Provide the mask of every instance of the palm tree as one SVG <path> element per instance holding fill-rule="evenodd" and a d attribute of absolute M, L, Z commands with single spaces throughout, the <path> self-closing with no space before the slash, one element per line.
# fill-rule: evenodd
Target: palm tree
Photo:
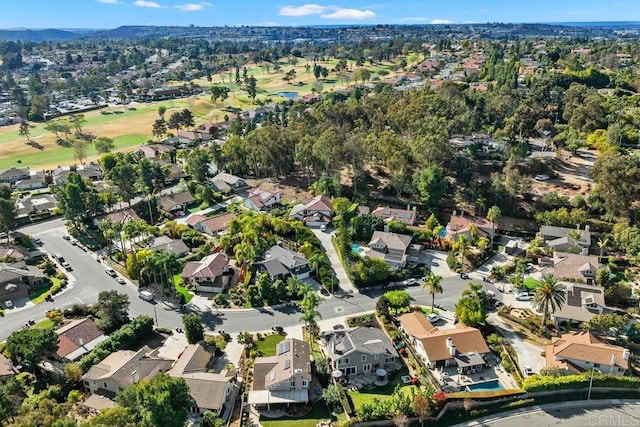
<path fill-rule="evenodd" d="M 481 237 L 477 242 L 476 244 L 479 250 L 484 254 L 488 247 L 489 243 L 489 239 L 488 239 L 485 237 Z"/>
<path fill-rule="evenodd" d="M 491 246 L 493 246 L 493 243 L 496 230 L 496 224 L 499 219 L 501 215 L 501 211 L 499 207 L 494 205 L 488 210 L 487 215 L 487 219 L 492 222 L 493 234 L 492 232 L 491 241 Z"/>
<path fill-rule="evenodd" d="M 465 234 L 461 234 L 458 236 L 458 240 L 456 244 L 461 256 L 460 262 L 462 265 L 463 259 L 464 261 L 465 254 L 469 246 L 469 242 Z"/>
<path fill-rule="evenodd" d="M 470 239 L 472 244 L 475 244 L 478 234 L 478 228 L 476 224 L 474 223 L 473 223 L 469 225 Z"/>
<path fill-rule="evenodd" d="M 462 297 L 479 297 L 479 293 L 482 289 L 482 285 L 476 284 L 471 282 L 469 283 L 468 284 L 468 288 L 464 289 L 462 293 Z"/>
<path fill-rule="evenodd" d="M 544 275 L 542 278 L 532 301 L 532 305 L 537 311 L 541 311 L 543 313 L 542 324 L 542 330 L 545 331 L 545 325 L 548 315 L 553 313 L 564 305 L 566 301 L 566 288 L 552 275 Z"/>
<path fill-rule="evenodd" d="M 605 237 L 598 240 L 597 244 L 600 249 L 600 258 L 604 257 L 603 256 L 604 249 L 608 249 L 609 239 L 608 237 Z"/>
<path fill-rule="evenodd" d="M 435 304 L 435 294 L 438 293 L 443 294 L 443 288 L 441 284 L 442 277 L 429 272 L 425 277 L 425 280 L 422 286 L 422 289 L 428 288 L 429 293 L 432 297 L 432 304 L 431 311 L 433 312 Z"/>
<path fill-rule="evenodd" d="M 308 262 L 309 267 L 314 271 L 316 277 L 318 277 L 318 273 L 319 267 L 321 264 L 323 260 L 323 256 L 322 254 L 318 252 L 309 257 Z"/>

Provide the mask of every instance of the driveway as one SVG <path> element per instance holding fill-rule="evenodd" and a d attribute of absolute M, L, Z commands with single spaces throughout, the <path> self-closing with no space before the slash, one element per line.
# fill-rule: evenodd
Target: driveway
<path fill-rule="evenodd" d="M 494 325 L 495 325 L 505 339 L 505 341 L 512 345 L 518 356 L 518 362 L 521 368 L 525 366 L 531 367 L 534 373 L 540 373 L 540 370 L 546 366 L 546 362 L 545 358 L 541 356 L 541 352 L 545 349 L 532 344 L 523 339 L 512 329 L 510 325 L 505 322 L 495 313 L 490 313 L 487 320 Z"/>
<path fill-rule="evenodd" d="M 312 231 L 320 241 L 328 257 L 341 289 L 348 294 L 356 293 L 356 289 L 343 267 L 339 256 L 331 240 L 331 232 L 328 230 L 324 232 L 318 229 L 312 229 Z"/>

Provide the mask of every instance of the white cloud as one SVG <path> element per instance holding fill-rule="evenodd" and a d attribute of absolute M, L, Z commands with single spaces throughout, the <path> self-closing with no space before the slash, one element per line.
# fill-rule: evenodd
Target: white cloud
<path fill-rule="evenodd" d="M 304 16 L 311 15 L 320 14 L 326 11 L 326 7 L 315 4 L 308 4 L 300 6 L 285 6 L 279 9 L 279 15 L 286 16 Z"/>
<path fill-rule="evenodd" d="M 376 17 L 376 15 L 373 11 L 367 10 L 363 10 L 343 8 L 336 8 L 333 12 L 326 14 L 322 14 L 321 18 L 325 19 L 348 20 L 361 20 L 372 19 Z"/>
<path fill-rule="evenodd" d="M 212 6 L 212 4 L 207 2 L 201 2 L 197 3 L 189 3 L 181 5 L 174 6 L 178 9 L 183 12 L 198 11 L 208 6 Z"/>
<path fill-rule="evenodd" d="M 429 22 L 431 24 L 451 24 L 454 22 L 448 19 L 434 19 Z"/>
<path fill-rule="evenodd" d="M 480 14 L 481 13 L 484 13 L 488 11 L 488 9 L 484 8 L 483 8 L 479 9 Z"/>
<path fill-rule="evenodd" d="M 141 7 L 154 8 L 163 8 L 163 6 L 153 1 L 139 0 L 134 1 L 134 5 Z"/>
<path fill-rule="evenodd" d="M 118 3 L 118 0 L 96 0 L 97 2 L 102 3 L 110 4 L 114 4 Z"/>

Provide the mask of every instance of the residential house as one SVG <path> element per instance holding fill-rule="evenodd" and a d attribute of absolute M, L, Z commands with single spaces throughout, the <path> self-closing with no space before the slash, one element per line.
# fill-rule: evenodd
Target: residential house
<path fill-rule="evenodd" d="M 211 349 L 201 343 L 188 345 L 168 373 L 171 377 L 184 379 L 190 389 L 190 394 L 196 405 L 188 409 L 191 414 L 202 414 L 206 411 L 212 411 L 216 416 L 227 420 L 233 406 L 235 373 L 231 371 L 224 371 L 220 373 L 209 373 L 208 371 L 212 364 L 214 353 Z"/>
<path fill-rule="evenodd" d="M 295 252 L 279 245 L 274 245 L 265 252 L 263 256 L 263 261 L 256 263 L 257 270 L 261 273 L 266 272 L 272 281 L 276 279 L 284 279 L 289 276 L 294 276 L 300 279 L 309 278 L 310 271 L 307 259 Z"/>
<path fill-rule="evenodd" d="M 572 248 L 578 252 L 582 252 L 584 248 L 588 250 L 591 245 L 591 235 L 589 225 L 586 226 L 584 230 L 581 230 L 579 225 L 576 229 L 563 227 L 549 226 L 541 226 L 538 235 L 543 238 L 547 246 L 557 251 L 566 252 Z"/>
<path fill-rule="evenodd" d="M 229 284 L 233 273 L 229 268 L 229 257 L 223 252 L 219 252 L 205 257 L 199 261 L 193 261 L 186 263 L 181 273 L 181 277 L 193 284 L 198 292 L 203 292 L 220 293 L 225 291 Z"/>
<path fill-rule="evenodd" d="M 566 303 L 552 314 L 552 319 L 556 324 L 561 325 L 568 323 L 576 323 L 581 324 L 590 320 L 597 314 L 602 314 L 605 310 L 604 288 L 596 285 L 575 284 L 569 283 L 566 287 Z"/>
<path fill-rule="evenodd" d="M 196 230 L 213 236 L 225 232 L 229 226 L 229 222 L 236 217 L 234 213 L 226 213 L 221 215 L 209 218 L 201 215 L 193 215 L 187 219 L 187 224 Z"/>
<path fill-rule="evenodd" d="M 324 332 L 321 335 L 321 341 L 331 362 L 331 370 L 339 370 L 346 376 L 365 373 L 372 373 L 381 368 L 388 371 L 399 369 L 398 354 L 394 345 L 384 332 L 377 328 L 361 326 L 361 327 Z"/>
<path fill-rule="evenodd" d="M 465 235 L 468 241 L 471 241 L 471 236 L 473 229 L 473 224 L 477 230 L 476 237 L 485 237 L 491 240 L 494 233 L 494 224 L 486 218 L 465 215 L 463 211 L 458 215 L 456 210 L 450 220 L 446 227 L 447 235 L 451 240 L 456 241 L 458 240 L 460 235 Z"/>
<path fill-rule="evenodd" d="M 152 379 L 160 373 L 168 371 L 174 361 L 157 357 L 151 351 L 149 347 L 145 346 L 139 350 L 123 350 L 112 353 L 99 363 L 91 367 L 87 373 L 83 375 L 82 379 L 85 387 L 91 394 L 95 393 L 105 395 L 108 397 L 114 396 L 117 392 L 144 379 Z"/>
<path fill-rule="evenodd" d="M 371 214 L 382 219 L 386 222 L 394 221 L 398 221 L 402 222 L 407 225 L 411 226 L 415 225 L 416 221 L 416 207 L 414 206 L 413 208 L 401 209 L 385 207 L 379 207 L 374 210 Z"/>
<path fill-rule="evenodd" d="M 28 177 L 24 179 L 17 181 L 14 186 L 18 190 L 24 191 L 43 188 L 47 186 L 46 181 L 47 183 L 46 173 L 42 170 L 36 170 L 30 172 Z"/>
<path fill-rule="evenodd" d="M 280 190 L 274 191 L 259 187 L 250 190 L 248 197 L 244 201 L 245 206 L 249 209 L 256 211 L 263 211 L 268 210 L 275 206 L 279 205 L 281 200 Z"/>
<path fill-rule="evenodd" d="M 58 336 L 58 347 L 55 354 L 57 358 L 63 361 L 68 362 L 79 360 L 82 356 L 91 351 L 96 345 L 105 340 L 108 339 L 90 318 L 84 318 L 75 320 L 67 324 L 62 326 L 55 331 Z"/>
<path fill-rule="evenodd" d="M 319 195 L 305 203 L 301 203 L 293 207 L 289 217 L 297 220 L 301 220 L 306 226 L 313 227 L 318 227 L 330 224 L 333 213 L 333 206 L 331 198 L 323 195 Z"/>
<path fill-rule="evenodd" d="M 29 257 L 29 253 L 24 249 L 20 247 L 13 245 L 0 245 L 0 260 L 11 263 L 11 262 L 15 262 L 27 260 Z"/>
<path fill-rule="evenodd" d="M 252 390 L 248 393 L 248 404 L 269 407 L 274 404 L 309 403 L 309 390 L 312 378 L 312 373 L 310 353 L 310 348 L 307 342 L 293 338 L 288 338 L 277 344 L 276 355 L 269 357 L 257 357 L 254 362 L 254 370 Z"/>
<path fill-rule="evenodd" d="M 228 193 L 232 192 L 238 194 L 247 191 L 249 188 L 249 186 L 244 179 L 225 172 L 221 172 L 216 175 L 210 180 L 210 186 L 216 191 L 222 193 Z"/>
<path fill-rule="evenodd" d="M 170 161 L 171 155 L 174 150 L 171 146 L 163 144 L 144 144 L 139 146 L 136 152 L 142 155 L 151 161 L 157 162 L 162 161 Z"/>
<path fill-rule="evenodd" d="M 113 224 L 118 223 L 125 223 L 131 220 L 143 221 L 135 211 L 134 209 L 130 208 L 125 209 L 108 213 L 108 214 L 101 218 L 107 218 L 109 222 Z"/>
<path fill-rule="evenodd" d="M 16 200 L 16 204 L 17 216 L 18 218 L 45 212 L 52 212 L 57 206 L 57 200 L 54 194 L 42 194 L 34 195 L 30 194 Z"/>
<path fill-rule="evenodd" d="M 413 236 L 381 231 L 375 231 L 373 234 L 368 246 L 370 248 L 369 257 L 382 260 L 386 263 L 392 266 L 404 267 L 407 261 L 408 253 Z"/>
<path fill-rule="evenodd" d="M 185 190 L 180 192 L 159 197 L 157 202 L 159 207 L 168 212 L 172 214 L 182 211 L 182 212 L 186 212 L 189 206 L 193 205 L 195 203 L 195 199 L 188 190 Z"/>
<path fill-rule="evenodd" d="M 91 162 L 86 164 L 69 166 L 59 166 L 52 171 L 53 182 L 56 186 L 64 183 L 70 173 L 78 173 L 83 179 L 87 179 L 91 181 L 99 181 L 103 179 L 104 173 L 100 165 L 93 162 Z"/>
<path fill-rule="evenodd" d="M 408 336 L 416 352 L 430 369 L 438 367 L 455 367 L 462 373 L 472 372 L 476 370 L 482 370 L 486 364 L 485 357 L 491 352 L 482 334 L 478 329 L 459 323 L 452 329 L 440 329 L 432 325 L 426 318 L 422 312 L 414 312 L 405 314 L 400 317 L 401 330 Z"/>
<path fill-rule="evenodd" d="M 204 142 L 209 141 L 213 139 L 213 135 L 211 133 L 205 132 L 198 130 L 191 131 L 185 130 L 178 130 L 178 136 L 188 140 L 190 145 L 194 146 Z"/>
<path fill-rule="evenodd" d="M 28 167 L 20 168 L 13 166 L 8 169 L 0 170 L 0 183 L 7 183 L 11 185 L 15 184 L 19 181 L 27 179 L 30 177 L 30 172 Z"/>
<path fill-rule="evenodd" d="M 629 369 L 629 350 L 623 347 L 606 343 L 589 331 L 581 331 L 583 332 L 566 333 L 552 339 L 551 345 L 547 345 L 545 351 L 547 368 L 557 368 L 563 370 L 567 374 L 578 374 L 593 368 L 597 369 L 604 374 L 625 375 Z"/>
<path fill-rule="evenodd" d="M 38 285 L 43 283 L 46 277 L 37 267 L 28 265 L 23 261 L 10 263 L 0 262 L 0 301 L 4 301 L 12 299 L 27 297 L 33 290 Z"/>
<path fill-rule="evenodd" d="M 564 252 L 555 252 L 552 259 L 545 258 L 540 260 L 539 264 L 543 267 L 540 271 L 542 275 L 551 274 L 561 280 L 591 284 L 593 284 L 598 267 L 598 256 L 582 255 Z"/>
<path fill-rule="evenodd" d="M 172 239 L 171 237 L 163 235 L 163 236 L 154 237 L 150 242 L 147 249 L 154 250 L 159 250 L 172 253 L 179 257 L 186 256 L 189 252 L 189 248 L 182 239 Z"/>
<path fill-rule="evenodd" d="M 13 366 L 13 364 L 10 359 L 7 359 L 1 352 L 0 354 L 0 378 L 3 378 L 8 376 L 12 376 L 18 373 L 17 369 Z"/>
<path fill-rule="evenodd" d="M 138 99 L 143 102 L 155 101 L 185 97 L 202 92 L 203 88 L 196 84 L 185 85 L 159 88 L 146 89 L 141 91 L 138 95 Z"/>

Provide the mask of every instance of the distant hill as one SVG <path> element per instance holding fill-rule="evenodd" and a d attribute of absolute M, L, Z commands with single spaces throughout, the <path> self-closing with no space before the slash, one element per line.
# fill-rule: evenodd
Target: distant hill
<path fill-rule="evenodd" d="M 46 29 L 38 30 L 24 29 L 6 30 L 0 29 L 0 39 L 15 41 L 31 41 L 35 42 L 50 41 L 59 41 L 77 38 L 83 35 L 82 33 L 73 31 L 54 29 Z"/>

